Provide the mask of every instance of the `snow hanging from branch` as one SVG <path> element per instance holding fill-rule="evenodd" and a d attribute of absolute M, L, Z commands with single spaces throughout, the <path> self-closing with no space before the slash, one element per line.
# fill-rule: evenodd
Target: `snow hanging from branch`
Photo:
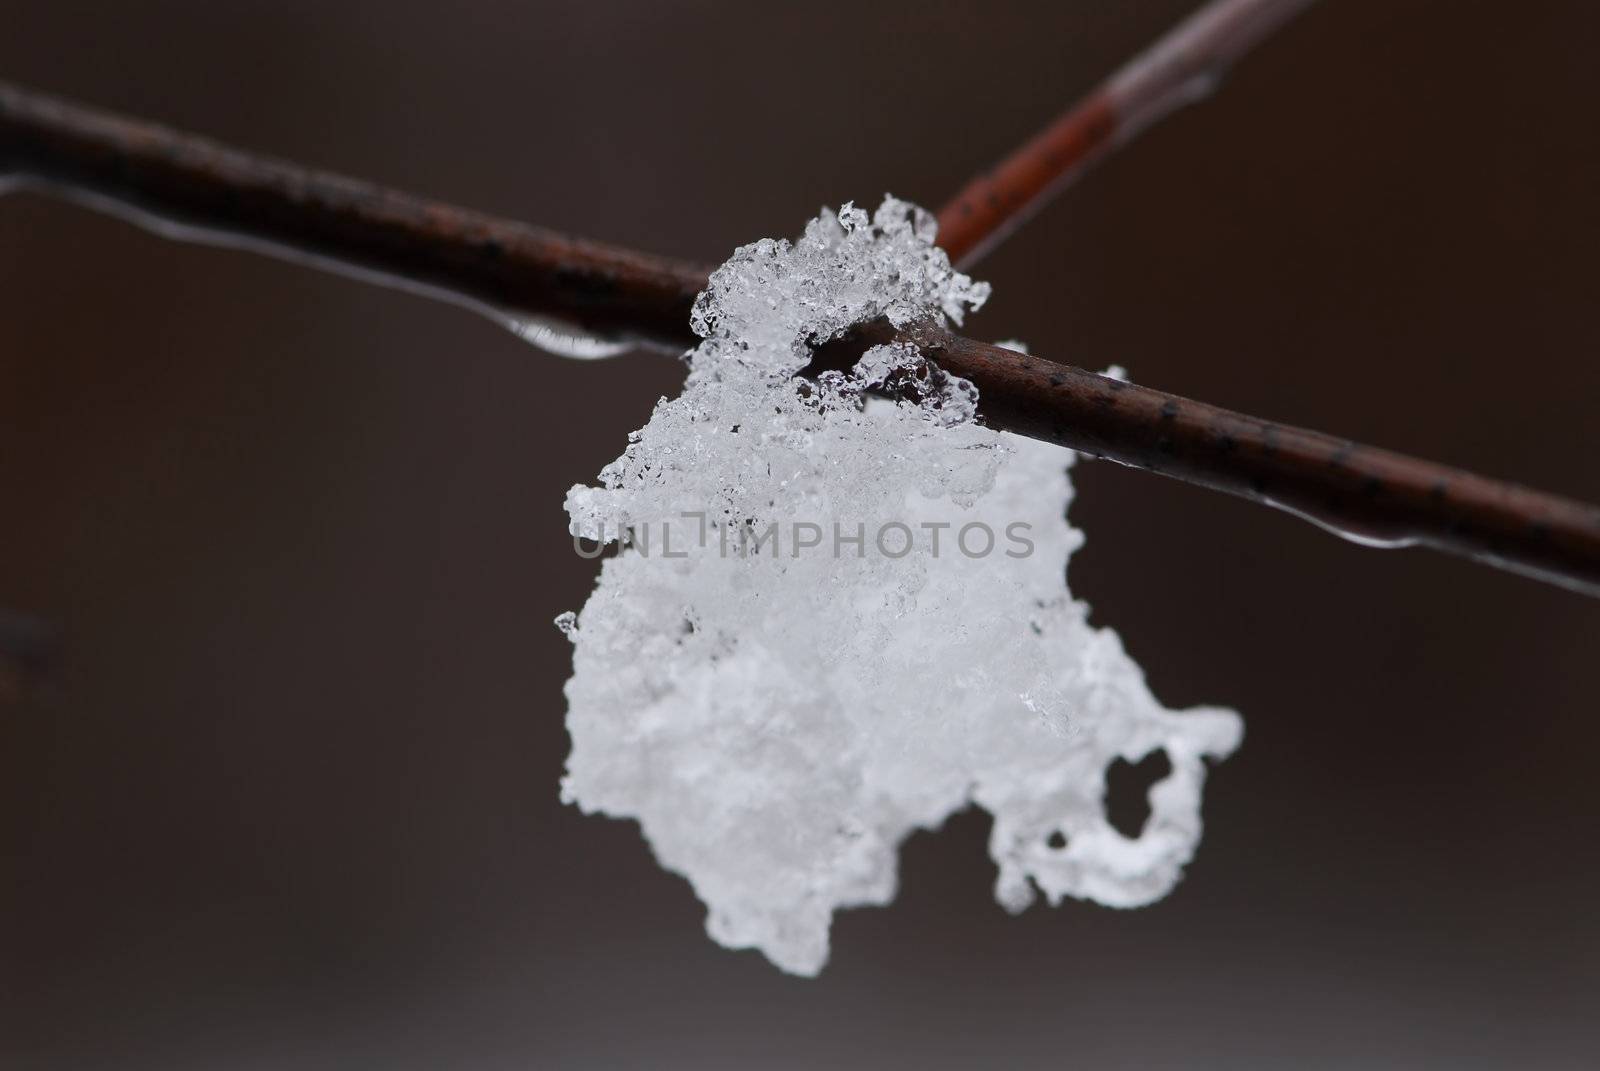
<path fill-rule="evenodd" d="M 1093 628 L 1065 585 L 1066 561 L 1083 537 L 1066 522 L 1071 452 L 979 426 L 973 385 L 946 375 L 906 344 L 873 347 L 852 370 L 799 378 L 816 346 L 880 316 L 901 327 L 923 318 L 959 321 L 988 297 L 988 287 L 952 270 L 924 210 L 888 197 L 873 216 L 851 205 L 819 215 L 796 242 L 763 240 L 741 248 L 714 275 L 693 309 L 697 346 L 682 394 L 664 400 L 595 487 L 576 485 L 566 499 L 574 537 L 620 545 L 581 612 L 557 620 L 574 644 L 574 673 L 566 687 L 572 743 L 562 796 L 587 812 L 636 819 L 662 866 L 685 876 L 708 908 L 707 932 L 726 947 L 759 949 L 785 971 L 814 976 L 827 961 L 833 912 L 893 899 L 899 842 L 974 803 L 990 812 L 998 902 L 1020 912 L 1042 891 L 1053 905 L 1069 895 L 1123 908 L 1152 903 L 1173 888 L 1199 841 L 1204 760 L 1231 753 L 1243 733 L 1237 714 L 1215 707 L 1169 712 L 1154 697 L 1113 631 Z M 1150 791 L 1151 816 L 1137 839 L 1123 836 L 1106 819 L 1105 770 L 1119 758 L 1133 761 L 1165 748 L 1173 772 Z"/>

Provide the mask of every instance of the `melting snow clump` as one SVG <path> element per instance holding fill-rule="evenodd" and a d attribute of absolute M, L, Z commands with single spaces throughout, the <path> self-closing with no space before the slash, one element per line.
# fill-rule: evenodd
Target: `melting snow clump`
<path fill-rule="evenodd" d="M 796 242 L 765 240 L 740 248 L 712 277 L 691 318 L 700 337 L 682 394 L 664 400 L 595 487 L 574 486 L 566 501 L 574 536 L 619 544 L 582 611 L 557 620 L 574 645 L 574 673 L 566 687 L 572 743 L 562 797 L 588 811 L 637 820 L 662 866 L 685 876 L 706 906 L 709 935 L 730 948 L 758 948 L 783 970 L 812 975 L 826 963 L 833 912 L 893 899 L 899 842 L 974 803 L 991 813 L 997 900 L 1017 912 L 1042 891 L 1053 905 L 1067 895 L 1125 908 L 1151 903 L 1171 890 L 1198 844 L 1204 759 L 1228 755 L 1242 737 L 1239 716 L 1218 707 L 1169 712 L 1153 696 L 1114 632 L 1093 627 L 1064 584 L 1067 558 L 1083 539 L 1066 521 L 1071 452 L 976 425 L 974 387 L 931 366 L 910 345 L 875 346 L 851 369 L 797 377 L 818 345 L 868 320 L 962 319 L 989 291 L 951 268 L 925 211 L 888 197 L 873 216 L 851 206 L 819 215 Z M 1116 761 L 1166 750 L 1173 772 L 1150 791 L 1150 817 L 1138 838 L 1128 839 L 1107 821 L 1105 771 Z"/>

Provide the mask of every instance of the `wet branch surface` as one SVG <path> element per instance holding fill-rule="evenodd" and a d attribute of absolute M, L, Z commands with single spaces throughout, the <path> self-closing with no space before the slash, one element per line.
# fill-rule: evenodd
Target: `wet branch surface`
<path fill-rule="evenodd" d="M 166 236 L 256 250 L 461 303 L 509 323 L 552 318 L 594 335 L 681 350 L 696 343 L 688 328 L 689 308 L 707 278 L 701 266 L 566 237 L 542 229 L 234 150 L 203 139 L 0 84 L 0 187 L 42 190 L 121 215 Z M 915 344 L 948 371 L 978 386 L 980 418 L 989 425 L 1295 512 L 1363 542 L 1379 545 L 1423 545 L 1600 595 L 1600 508 L 1304 429 L 1285 426 L 975 341 L 930 324 L 898 332 L 875 323 L 822 350 L 819 362 L 842 363 L 867 345 L 899 338 Z"/>

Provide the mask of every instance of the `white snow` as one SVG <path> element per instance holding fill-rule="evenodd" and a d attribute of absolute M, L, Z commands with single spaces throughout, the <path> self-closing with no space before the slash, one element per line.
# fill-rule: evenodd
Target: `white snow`
<path fill-rule="evenodd" d="M 587 811 L 638 820 L 661 865 L 686 877 L 708 909 L 707 932 L 724 946 L 758 948 L 783 970 L 814 975 L 827 960 L 832 912 L 893 899 L 898 843 L 974 802 L 992 814 L 997 900 L 1015 912 L 1042 891 L 1053 904 L 1070 895 L 1124 908 L 1150 903 L 1170 891 L 1199 842 L 1203 758 L 1228 755 L 1242 736 L 1239 716 L 1217 707 L 1172 713 L 1155 700 L 1113 631 L 1093 628 L 1065 585 L 1065 563 L 1083 537 L 1065 521 L 1072 453 L 974 424 L 975 389 L 926 364 L 906 345 L 870 349 L 853 372 L 796 378 L 815 345 L 879 315 L 901 325 L 927 315 L 959 321 L 989 290 L 951 269 L 925 211 L 889 198 L 872 218 L 849 205 L 814 219 L 798 242 L 764 240 L 742 248 L 714 274 L 691 319 L 701 337 L 682 395 L 662 402 L 595 487 L 575 486 L 566 500 L 574 536 L 623 541 L 579 615 L 557 620 L 574 644 L 574 673 L 566 688 L 572 744 L 562 796 Z M 1151 817 L 1136 840 L 1109 825 L 1103 803 L 1106 767 L 1165 748 L 1173 773 L 1150 792 Z M 864 396 L 870 386 L 899 400 Z"/>

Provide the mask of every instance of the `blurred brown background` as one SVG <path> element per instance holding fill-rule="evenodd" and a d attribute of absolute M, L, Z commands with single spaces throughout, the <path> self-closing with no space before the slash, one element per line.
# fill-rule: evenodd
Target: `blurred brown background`
<path fill-rule="evenodd" d="M 1364 551 L 1271 511 L 1105 464 L 1081 467 L 1075 518 L 1090 535 L 1070 580 L 1124 638 L 1166 703 L 1231 702 L 1247 715 L 1247 743 L 1208 786 L 1206 843 L 1173 897 L 1131 914 L 1075 903 L 1011 918 L 994 904 L 981 815 L 909 841 L 894 907 L 843 914 L 824 976 L 806 982 L 710 944 L 688 884 L 658 870 L 633 825 L 588 818 L 558 804 L 568 647 L 549 620 L 584 600 L 595 570 L 570 552 L 560 501 L 566 486 L 593 477 L 681 373 L 660 356 L 586 365 L 550 358 L 463 311 L 240 254 L 174 245 L 70 207 L 22 196 L 0 199 L 0 603 L 59 624 L 65 645 L 48 689 L 0 709 L 0 1067 L 31 1068 L 1021 1067 L 1588 1066 L 1599 1037 L 1599 602 L 1425 552 Z M 1595 251 L 1600 240 L 1600 5 L 1346 0 L 1320 5 L 1242 66 L 1216 99 L 1173 118 L 1095 173 L 981 266 L 998 295 L 971 330 L 1204 399 L 1600 501 Z M 933 206 L 1194 4 L 1190 2 L 681 4 L 396 0 L 0 0 L 0 77 L 173 123 L 261 150 L 569 231 L 711 262 L 753 237 L 792 233 L 821 204 L 897 193 Z"/>

